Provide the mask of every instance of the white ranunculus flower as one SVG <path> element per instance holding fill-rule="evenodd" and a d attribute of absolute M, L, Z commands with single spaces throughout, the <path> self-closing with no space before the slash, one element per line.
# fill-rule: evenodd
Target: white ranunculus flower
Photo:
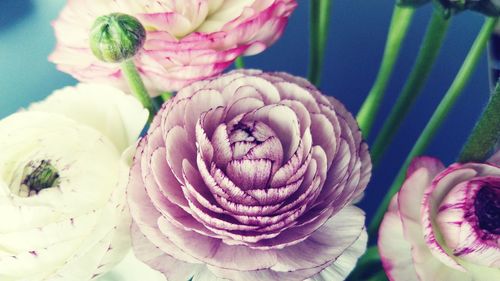
<path fill-rule="evenodd" d="M 55 92 L 44 101 L 34 104 L 26 111 L 16 113 L 0 121 L 0 281 L 20 280 L 27 281 L 59 280 L 63 281 L 81 281 L 94 280 L 120 261 L 129 250 L 129 232 L 130 220 L 124 199 L 125 191 L 124 187 L 127 182 L 131 150 L 147 119 L 148 113 L 134 98 L 108 86 L 82 84 Z"/>

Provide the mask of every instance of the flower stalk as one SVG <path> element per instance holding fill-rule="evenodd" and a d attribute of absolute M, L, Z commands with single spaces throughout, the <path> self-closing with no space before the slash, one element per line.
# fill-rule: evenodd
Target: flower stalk
<path fill-rule="evenodd" d="M 460 162 L 480 162 L 485 161 L 496 145 L 500 137 L 500 82 L 498 82 L 495 90 L 491 96 L 487 105 L 463 148 L 458 160 Z"/>
<path fill-rule="evenodd" d="M 309 80 L 312 83 L 317 86 L 320 84 L 321 76 L 324 60 L 325 50 L 327 42 L 329 24 L 332 0 L 316 0 L 314 1 L 310 1 L 310 49 L 309 72 L 308 76 Z"/>
<path fill-rule="evenodd" d="M 391 142 L 398 129 L 422 90 L 429 76 L 437 58 L 445 38 L 450 22 L 450 18 L 444 18 L 441 12 L 434 10 L 433 15 L 428 26 L 424 40 L 421 47 L 414 66 L 409 77 L 404 86 L 402 91 L 397 100 L 394 106 L 391 110 L 380 132 L 377 136 L 372 147 L 372 161 L 376 167 L 385 151 Z"/>
<path fill-rule="evenodd" d="M 407 169 L 413 158 L 423 153 L 428 146 L 458 98 L 463 91 L 473 72 L 487 44 L 489 38 L 492 33 L 498 18 L 487 18 L 482 28 L 474 42 L 470 50 L 452 84 L 433 114 L 399 171 L 397 176 L 383 200 L 369 226 L 368 230 L 370 235 L 375 235 L 385 212 L 394 194 L 398 192 L 404 180 Z"/>
<path fill-rule="evenodd" d="M 373 86 L 357 115 L 358 122 L 365 138 L 367 138 L 370 132 L 377 114 L 395 65 L 401 49 L 402 44 L 406 36 L 416 8 L 396 5 L 394 9 L 391 21 L 387 40 L 381 65 Z"/>
<path fill-rule="evenodd" d="M 160 96 L 162 101 L 165 102 L 169 100 L 174 96 L 176 95 L 172 92 L 163 92 Z"/>
<path fill-rule="evenodd" d="M 245 63 L 243 57 L 241 57 L 241 56 L 237 58 L 234 63 L 235 64 L 235 68 L 237 69 L 241 69 L 245 68 Z"/>
<path fill-rule="evenodd" d="M 138 19 L 126 14 L 116 13 L 101 16 L 96 19 L 92 27 L 90 34 L 90 46 L 93 53 L 96 57 L 102 61 L 112 63 L 120 63 L 122 71 L 133 94 L 149 112 L 149 122 L 155 116 L 156 109 L 133 61 L 133 58 L 145 43 L 146 37 L 146 33 L 145 29 Z"/>
<path fill-rule="evenodd" d="M 154 116 L 156 112 L 156 110 L 149 95 L 137 69 L 132 59 L 127 59 L 121 63 L 121 68 L 126 79 L 132 92 L 135 96 L 141 103 L 149 112 L 149 116 L 148 121 L 150 123 Z"/>

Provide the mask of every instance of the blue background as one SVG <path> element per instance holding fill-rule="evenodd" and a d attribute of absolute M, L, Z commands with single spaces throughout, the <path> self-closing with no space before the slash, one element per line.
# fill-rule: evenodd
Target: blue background
<path fill-rule="evenodd" d="M 66 1 L 62 0 L 0 0 L 0 119 L 33 101 L 41 100 L 55 89 L 76 83 L 71 77 L 56 70 L 53 64 L 46 61 L 55 44 L 53 32 L 50 24 Z M 357 111 L 370 88 L 376 75 L 381 57 L 392 12 L 394 0 L 334 0 L 328 45 L 321 89 L 324 93 L 337 97 L 353 112 Z M 407 154 L 456 74 L 483 21 L 483 16 L 473 13 L 465 13 L 455 17 L 439 58 L 428 83 L 385 157 L 382 167 L 374 172 L 373 179 L 367 191 L 367 196 L 361 205 L 367 212 L 368 216 L 372 215 Z M 488 97 L 488 80 L 486 56 L 484 56 L 467 88 L 426 153 L 439 158 L 447 164 L 453 161 L 467 137 Z M 247 67 L 275 71 L 279 70 L 302 76 L 306 76 L 308 61 L 308 0 L 299 0 L 299 7 L 293 15 L 282 39 L 263 54 L 246 59 Z M 406 40 L 378 120 L 375 125 L 374 133 L 380 128 L 383 119 L 389 111 L 411 68 L 433 7 L 428 5 L 418 10 Z"/>

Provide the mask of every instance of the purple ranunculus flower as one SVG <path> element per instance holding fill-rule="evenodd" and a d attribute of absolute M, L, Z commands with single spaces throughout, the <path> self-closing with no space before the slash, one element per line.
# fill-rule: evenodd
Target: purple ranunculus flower
<path fill-rule="evenodd" d="M 343 280 L 355 265 L 357 259 L 365 250 L 367 237 L 364 224 L 364 213 L 350 203 L 361 196 L 370 178 L 371 164 L 367 146 L 363 141 L 357 124 L 352 116 L 339 101 L 323 95 L 306 80 L 283 73 L 265 73 L 253 70 L 232 72 L 214 79 L 197 82 L 182 90 L 164 106 L 155 118 L 147 135 L 140 143 L 135 157 L 128 189 L 128 200 L 134 221 L 133 232 L 133 246 L 137 257 L 162 273 L 170 280 L 239 280 Z"/>

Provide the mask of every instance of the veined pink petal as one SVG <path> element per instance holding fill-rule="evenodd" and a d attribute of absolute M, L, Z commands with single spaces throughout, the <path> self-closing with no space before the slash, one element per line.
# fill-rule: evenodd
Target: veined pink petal
<path fill-rule="evenodd" d="M 144 236 L 165 253 L 165 263 L 172 257 L 185 262 L 202 263 L 207 267 L 191 274 L 196 280 L 204 277 L 216 280 L 300 280 L 330 276 L 336 280 L 345 277 L 352 269 L 356 260 L 365 248 L 367 240 L 363 212 L 349 204 L 363 192 L 370 176 L 371 166 L 367 147 L 351 114 L 337 101 L 331 103 L 308 82 L 285 74 L 266 73 L 256 70 L 243 70 L 232 72 L 215 79 L 197 82 L 179 92 L 177 96 L 164 105 L 141 143 L 131 175 L 129 200 L 135 223 Z M 158 267 L 163 255 L 157 251 L 147 261 Z M 272 0 L 255 0 L 261 5 L 271 4 Z M 167 276 L 171 273 L 172 267 L 166 266 L 163 270 Z M 250 19 L 254 17 L 244 9 L 242 13 Z M 316 274 L 329 267 L 324 275 Z"/>
<path fill-rule="evenodd" d="M 426 156 L 415 159 L 408 169 L 407 178 L 398 194 L 394 197 L 381 225 L 378 245 L 385 271 L 391 280 L 434 280 L 438 281 L 453 280 L 465 281 L 482 280 L 495 280 L 500 278 L 500 271 L 498 271 L 499 255 L 498 233 L 494 214 L 498 207 L 500 180 L 500 168 L 492 163 L 457 163 L 446 168 L 437 160 Z"/>
<path fill-rule="evenodd" d="M 222 72 L 238 57 L 244 55 L 253 55 L 261 52 L 274 43 L 282 34 L 290 15 L 297 5 L 295 0 L 247 0 L 243 1 L 223 0 L 150 1 L 104 0 L 97 4 L 87 0 L 69 1 L 53 25 L 59 43 L 50 58 L 60 69 L 83 81 L 106 82 L 128 90 L 123 76 L 117 64 L 107 64 L 99 61 L 92 54 L 89 47 L 89 32 L 93 22 L 98 16 L 114 13 L 122 13 L 129 14 L 139 19 L 147 31 L 147 37 L 144 47 L 136 57 L 135 61 L 151 95 L 156 96 L 165 91 L 176 91 L 193 82 L 212 77 Z M 75 51 L 86 55 L 73 56 Z"/>
<path fill-rule="evenodd" d="M 411 254 L 411 245 L 405 239 L 403 231 L 403 227 L 398 207 L 398 195 L 396 194 L 391 201 L 389 210 L 385 215 L 380 227 L 379 232 L 378 247 L 384 269 L 390 281 L 404 280 L 413 281 L 419 281 L 418 277 L 413 266 L 413 260 Z"/>

